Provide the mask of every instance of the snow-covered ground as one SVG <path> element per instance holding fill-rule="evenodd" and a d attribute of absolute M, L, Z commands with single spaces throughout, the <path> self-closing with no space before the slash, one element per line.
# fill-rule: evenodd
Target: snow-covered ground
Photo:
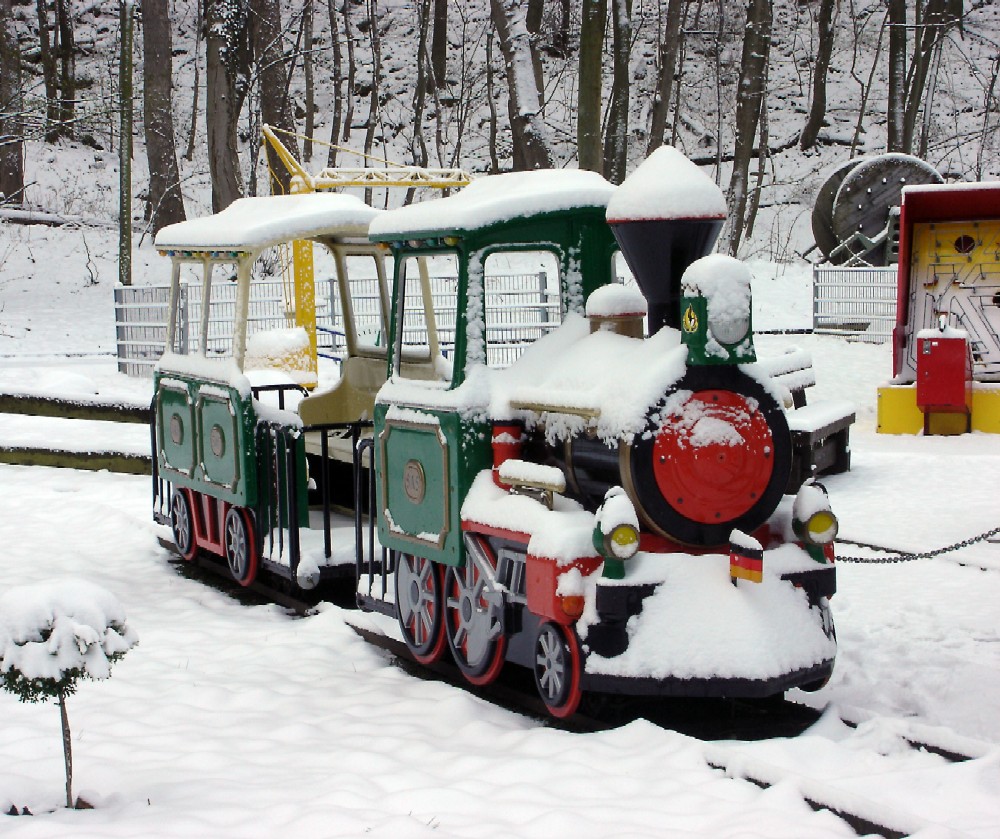
<path fill-rule="evenodd" d="M 246 606 L 175 571 L 151 521 L 147 478 L 0 465 L 0 566 L 4 586 L 74 575 L 93 581 L 116 594 L 141 640 L 105 682 L 83 683 L 69 702 L 78 793 L 96 806 L 90 811 L 64 811 L 58 711 L 53 705 L 25 705 L 0 692 L 0 808 L 28 807 L 36 817 L 0 817 L 4 836 L 399 836 L 751 837 L 851 836 L 850 827 L 828 812 L 814 813 L 804 801 L 819 788 L 846 808 L 923 836 L 1000 836 L 1000 545 L 981 543 L 940 559 L 897 564 L 839 565 L 839 590 L 833 602 L 841 650 L 833 680 L 821 693 L 795 699 L 831 708 L 820 723 L 794 740 L 709 744 L 639 721 L 605 733 L 575 734 L 499 708 L 459 689 L 410 676 L 348 628 L 349 613 L 329 604 L 308 618 L 293 618 L 276 606 Z M 764 356 L 793 344 L 811 351 L 819 380 L 809 399 L 850 399 L 857 405 L 852 472 L 826 480 L 845 537 L 910 550 L 938 547 L 1000 525 L 1000 438 L 977 434 L 956 438 L 881 437 L 875 434 L 875 387 L 889 375 L 890 349 L 812 335 L 765 335 L 757 343 Z M 147 400 L 150 384 L 116 374 L 111 286 L 112 233 L 12 227 L 6 266 L 0 275 L 0 390 Z M 794 328 L 809 324 L 808 270 L 754 264 L 757 328 Z M 958 765 L 904 746 L 907 734 L 974 749 L 983 757 Z M 26 440 L 41 424 L 7 418 L 0 425 L 0 444 Z M 82 265 L 82 234 L 100 264 L 101 282 L 54 266 Z M 137 262 L 153 265 L 150 279 L 166 279 L 166 265 L 144 246 Z M 737 776 L 743 771 L 784 780 L 766 791 Z M 838 722 L 838 710 L 862 724 L 854 730 Z"/>

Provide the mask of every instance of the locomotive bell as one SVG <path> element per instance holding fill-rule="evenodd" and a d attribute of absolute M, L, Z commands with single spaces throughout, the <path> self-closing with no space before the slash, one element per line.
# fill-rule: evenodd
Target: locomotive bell
<path fill-rule="evenodd" d="M 719 253 L 701 258 L 691 264 L 683 275 L 680 310 L 682 341 L 688 348 L 688 362 L 693 365 L 738 364 L 754 362 L 756 358 L 752 337 L 751 273 L 744 262 Z"/>
<path fill-rule="evenodd" d="M 711 252 L 726 217 L 725 199 L 720 188 L 693 163 L 674 147 L 664 146 L 655 151 L 617 188 L 608 205 L 606 218 L 649 306 L 649 333 L 653 334 L 665 325 L 678 329 L 682 327 L 680 305 L 682 275 L 689 264 Z"/>

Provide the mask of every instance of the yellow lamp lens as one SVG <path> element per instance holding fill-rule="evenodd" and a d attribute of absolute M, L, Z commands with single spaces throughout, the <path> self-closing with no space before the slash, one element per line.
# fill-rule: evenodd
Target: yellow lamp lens
<path fill-rule="evenodd" d="M 614 528 L 606 538 L 606 543 L 612 555 L 620 559 L 626 559 L 632 557 L 638 551 L 639 543 L 639 532 L 632 526 L 625 523 Z"/>
<path fill-rule="evenodd" d="M 836 516 L 830 511 L 818 511 L 811 516 L 806 525 L 808 540 L 815 544 L 826 544 L 832 542 L 836 537 L 839 525 Z"/>

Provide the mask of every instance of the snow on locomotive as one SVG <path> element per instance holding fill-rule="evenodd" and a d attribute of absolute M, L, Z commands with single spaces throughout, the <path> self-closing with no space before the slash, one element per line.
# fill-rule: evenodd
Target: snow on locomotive
<path fill-rule="evenodd" d="M 428 664 L 449 652 L 470 683 L 488 684 L 508 661 L 533 670 L 540 695 L 554 716 L 571 715 L 585 691 L 654 695 L 768 696 L 793 687 L 815 688 L 829 678 L 837 648 L 828 603 L 836 588 L 832 545 L 838 523 L 819 484 L 793 485 L 793 449 L 784 410 L 787 394 L 756 365 L 750 316 L 750 273 L 742 263 L 710 252 L 726 214 L 721 192 L 677 151 L 666 147 L 654 154 L 617 190 L 594 173 L 564 171 L 517 173 L 483 178 L 451 197 L 371 215 L 368 241 L 391 250 L 394 266 L 393 292 L 379 294 L 387 333 L 344 323 L 349 345 L 338 386 L 303 399 L 296 415 L 261 407 L 238 376 L 199 384 L 205 362 L 165 357 L 158 372 L 157 418 L 161 498 L 171 497 L 171 521 L 179 544 L 196 531 L 183 517 L 241 521 L 250 554 L 295 583 L 310 585 L 341 566 L 344 555 L 328 504 L 311 530 L 305 458 L 316 497 L 330 498 L 345 479 L 334 435 L 350 434 L 351 500 L 356 512 L 352 541 L 361 607 L 392 616 L 415 658 Z M 163 441 L 173 428 L 171 392 L 182 386 L 208 388 L 208 400 L 230 391 L 242 445 L 258 444 L 245 469 L 256 476 L 242 499 L 221 499 L 195 472 L 177 474 Z M 548 272 L 529 290 L 496 279 L 504 265 L 543 261 Z M 614 282 L 614 257 L 620 248 L 642 291 Z M 229 535 L 193 542 L 229 557 Z M 352 318 L 351 284 L 340 280 L 345 318 Z M 315 237 L 332 248 L 344 246 L 328 234 Z M 157 246 L 179 241 L 169 227 Z M 226 450 L 213 436 L 205 448 Z"/>

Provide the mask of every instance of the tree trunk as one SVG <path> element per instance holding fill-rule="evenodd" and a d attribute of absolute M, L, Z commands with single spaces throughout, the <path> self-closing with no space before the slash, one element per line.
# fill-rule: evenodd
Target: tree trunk
<path fill-rule="evenodd" d="M 59 54 L 60 58 L 59 83 L 60 88 L 59 109 L 60 132 L 64 136 L 72 138 L 75 132 L 75 100 L 76 96 L 75 61 L 75 41 L 72 17 L 71 0 L 56 0 L 55 4 L 57 29 L 59 36 Z"/>
<path fill-rule="evenodd" d="M 896 152 L 905 150 L 904 132 L 906 61 L 906 0 L 888 0 L 889 54 L 889 69 L 887 115 L 887 151 Z"/>
<path fill-rule="evenodd" d="M 496 95 L 494 82 L 493 45 L 493 33 L 488 31 L 486 39 L 486 78 L 487 100 L 490 114 L 488 144 L 490 159 L 490 174 L 497 174 L 499 170 L 499 162 L 497 146 L 498 132 L 498 116 L 496 104 Z"/>
<path fill-rule="evenodd" d="M 559 56 L 565 58 L 569 55 L 571 42 L 570 33 L 572 18 L 572 0 L 559 0 L 559 23 L 552 40 L 552 46 Z"/>
<path fill-rule="evenodd" d="M 306 138 L 303 143 L 303 160 L 308 163 L 312 158 L 313 137 L 315 129 L 315 106 L 313 60 L 313 0 L 303 0 L 303 26 L 305 50 L 303 56 L 303 66 L 305 89 L 305 121 L 304 132 Z"/>
<path fill-rule="evenodd" d="M 427 149 L 423 134 L 423 117 L 429 81 L 427 70 L 428 64 L 427 42 L 430 28 L 431 16 L 431 0 L 419 0 L 417 8 L 418 12 L 417 73 L 415 81 L 412 114 L 413 134 L 410 145 L 412 162 L 418 166 L 426 167 L 428 160 Z M 412 201 L 413 191 L 408 189 L 404 203 Z"/>
<path fill-rule="evenodd" d="M 24 176 L 23 97 L 21 85 L 20 52 L 10 0 L 0 0 L 0 204 L 17 202 L 23 204 Z"/>
<path fill-rule="evenodd" d="M 252 43 L 259 81 L 261 116 L 264 123 L 286 132 L 294 132 L 295 126 L 287 94 L 288 80 L 283 54 L 280 9 L 278 0 L 250 0 Z M 271 145 L 267 143 L 267 157 L 270 176 L 270 189 L 272 194 L 289 194 L 291 174 L 282 162 Z M 282 135 L 282 141 L 293 155 L 298 156 L 298 144 L 294 137 Z"/>
<path fill-rule="evenodd" d="M 51 43 L 49 32 L 49 19 L 45 0 L 36 0 L 36 5 L 40 51 L 46 101 L 45 141 L 51 143 L 55 142 L 59 136 L 58 78 L 57 73 L 57 57 Z"/>
<path fill-rule="evenodd" d="M 768 64 L 772 12 L 769 0 L 750 0 L 741 59 L 735 124 L 736 131 L 733 165 L 728 198 L 731 225 L 730 232 L 729 253 L 736 256 L 743 234 L 748 196 L 749 163 L 753 156 L 755 139 L 762 109 L 765 105 L 766 72 Z"/>
<path fill-rule="evenodd" d="M 525 12 L 518 0 L 491 0 L 491 16 L 498 35 L 505 66 L 508 85 L 508 105 L 512 134 L 514 169 L 534 169 L 551 168 L 552 164 L 546 127 L 540 113 L 541 94 L 538 88 L 533 68 L 531 49 L 531 36 L 526 25 Z"/>
<path fill-rule="evenodd" d="M 604 144 L 604 172 L 609 181 L 619 185 L 626 176 L 628 141 L 629 71 L 629 58 L 631 42 L 631 0 L 611 0 L 613 43 L 613 75 L 611 95 Z"/>
<path fill-rule="evenodd" d="M 167 0 L 142 0 L 144 71 L 143 117 L 145 129 L 147 158 L 150 176 L 147 209 L 147 216 L 153 235 L 166 225 L 186 220 L 176 156 L 171 101 L 172 63 L 172 37 Z"/>
<path fill-rule="evenodd" d="M 581 169 L 599 172 L 603 171 L 601 128 L 602 94 L 602 63 L 605 26 L 607 15 L 607 0 L 582 0 L 579 63 L 579 78 L 577 108 L 577 138 L 579 165 Z"/>
<path fill-rule="evenodd" d="M 131 0 L 119 0 L 119 106 L 120 128 L 119 159 L 119 282 L 124 286 L 132 286 L 132 170 L 133 144 L 133 52 L 134 8 Z"/>
<path fill-rule="evenodd" d="M 246 7 L 224 0 L 207 0 L 205 19 L 206 69 L 206 124 L 212 192 L 213 212 L 219 212 L 243 194 L 243 183 L 239 166 L 237 138 L 237 125 L 241 108 L 247 93 L 246 81 L 249 71 Z"/>
<path fill-rule="evenodd" d="M 684 7 L 686 0 L 669 0 L 658 55 L 659 71 L 656 91 L 651 109 L 651 122 L 646 151 L 647 155 L 663 144 L 666 130 L 666 119 L 670 104 L 674 76 L 680 42 L 680 30 Z"/>
<path fill-rule="evenodd" d="M 203 21 L 202 16 L 202 5 L 200 1 L 197 7 L 195 33 L 196 38 L 194 54 L 194 75 L 192 95 L 192 104 L 191 117 L 188 135 L 188 140 L 184 158 L 188 162 L 192 161 L 194 153 L 197 135 L 197 119 L 199 107 L 200 69 L 199 59 Z"/>
<path fill-rule="evenodd" d="M 350 13 L 350 0 L 344 0 L 343 8 L 344 26 L 344 35 L 347 48 L 347 61 L 346 106 L 342 138 L 344 142 L 349 142 L 351 135 L 354 110 L 354 96 L 356 80 L 357 67 L 354 48 L 354 44 Z"/>
<path fill-rule="evenodd" d="M 331 36 L 334 71 L 332 80 L 333 86 L 332 106 L 333 110 L 330 134 L 330 145 L 327 158 L 326 166 L 332 168 L 336 166 L 337 152 L 337 145 L 340 141 L 341 124 L 343 116 L 342 89 L 342 56 L 335 4 L 335 0 L 327 0 L 327 5 Z"/>
<path fill-rule="evenodd" d="M 817 49 L 812 82 L 812 100 L 806 122 L 800 135 L 799 145 L 802 150 L 806 150 L 815 145 L 820 130 L 825 119 L 827 100 L 826 82 L 834 44 L 836 0 L 821 0 L 817 21 Z"/>
<path fill-rule="evenodd" d="M 435 89 L 439 88 L 446 84 L 447 76 L 448 30 L 448 11 L 447 0 L 433 0 L 433 31 L 431 47 L 431 65 Z"/>
<path fill-rule="evenodd" d="M 525 16 L 525 25 L 529 35 L 528 43 L 535 80 L 535 84 L 538 95 L 538 104 L 540 112 L 544 113 L 545 102 L 544 97 L 544 76 L 540 53 L 538 47 L 544 12 L 544 0 L 527 0 Z"/>
<path fill-rule="evenodd" d="M 72 791 L 72 783 L 73 775 L 71 734 L 66 704 L 66 695 L 64 691 L 60 691 L 58 696 L 63 744 L 66 783 L 65 787 L 67 808 L 74 808 L 74 802 Z"/>
<path fill-rule="evenodd" d="M 373 62 L 372 69 L 372 79 L 369 103 L 369 110 L 364 144 L 365 166 L 367 167 L 372 153 L 377 122 L 381 71 L 381 43 L 378 24 L 377 0 L 368 0 L 368 6 L 370 41 Z M 366 189 L 364 193 L 365 204 L 372 204 L 372 189 Z"/>

